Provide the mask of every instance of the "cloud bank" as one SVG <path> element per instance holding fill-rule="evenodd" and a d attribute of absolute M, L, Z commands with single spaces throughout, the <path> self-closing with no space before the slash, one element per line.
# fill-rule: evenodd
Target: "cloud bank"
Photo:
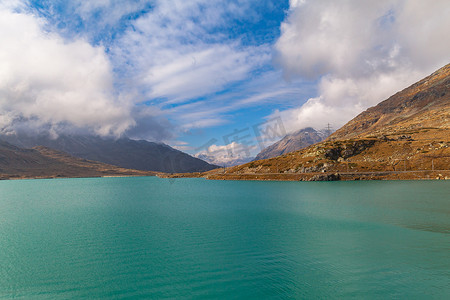
<path fill-rule="evenodd" d="M 39 130 L 44 128 L 54 134 L 67 127 L 83 130 L 87 130 L 100 135 L 119 135 L 135 123 L 130 114 L 130 105 L 114 93 L 111 64 L 102 47 L 94 47 L 82 39 L 67 41 L 58 35 L 46 30 L 46 21 L 22 10 L 20 4 L 10 2 L 0 7 L 0 132 L 5 133 L 14 132 L 17 128 Z"/>
<path fill-rule="evenodd" d="M 217 0 L 192 0 L 118 1 L 106 0 L 98 1 L 44 2 L 40 8 L 33 7 L 29 2 L 12 0 L 0 3 L 0 132 L 11 133 L 18 131 L 36 131 L 49 132 L 53 135 L 70 132 L 83 132 L 115 136 L 126 135 L 130 137 L 162 141 L 168 141 L 174 137 L 173 131 L 215 126 L 228 122 L 222 116 L 232 110 L 239 110 L 244 104 L 237 103 L 242 98 L 262 99 L 254 89 L 246 94 L 226 96 L 226 88 L 242 81 L 251 81 L 253 72 L 270 64 L 271 56 L 271 44 L 245 42 L 243 32 L 233 33 L 235 24 L 243 20 L 250 22 L 259 17 L 254 11 L 255 1 L 234 0 L 225 2 Z"/>
<path fill-rule="evenodd" d="M 275 61 L 282 69 L 286 78 L 305 78 L 318 81 L 319 92 L 317 97 L 309 99 L 303 106 L 282 112 L 283 119 L 290 131 L 309 126 L 320 128 L 331 122 L 336 128 L 342 125 L 363 110 L 378 103 L 449 62 L 450 56 L 450 17 L 450 7 L 447 1 L 441 0 L 428 2 L 416 0 L 406 1 L 397 0 L 363 1 L 352 0 L 335 2 L 331 0 L 317 1 L 307 1 L 291 0 L 288 16 L 281 26 L 281 35 L 275 46 Z"/>

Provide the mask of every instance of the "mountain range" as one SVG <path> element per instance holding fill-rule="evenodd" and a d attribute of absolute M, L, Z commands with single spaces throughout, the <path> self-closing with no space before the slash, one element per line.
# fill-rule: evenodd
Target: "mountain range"
<path fill-rule="evenodd" d="M 212 179 L 254 179 L 313 180 L 362 179 L 413 179 L 450 177 L 450 63 L 427 77 L 361 113 L 323 141 L 325 136 L 311 128 L 306 128 L 286 136 L 280 141 L 265 149 L 257 156 L 257 160 L 238 166 L 215 170 L 216 166 L 160 143 L 132 140 L 127 138 L 113 139 L 90 136 L 62 135 L 55 139 L 45 136 L 15 135 L 0 136 L 0 178 L 60 177 L 118 176 L 133 175 L 155 175 L 153 171 L 169 173 L 194 173 L 196 177 L 206 177 Z"/>
<path fill-rule="evenodd" d="M 110 138 L 104 138 L 93 136 L 71 135 L 62 135 L 54 139 L 46 135 L 40 135 L 34 136 L 23 134 L 17 134 L 13 135 L 6 135 L 0 136 L 0 139 L 20 148 L 30 148 L 42 146 L 64 152 L 76 157 L 108 164 L 128 169 L 171 173 L 178 172 L 199 172 L 211 170 L 218 167 L 182 152 L 162 143 L 149 142 L 144 140 L 134 140 L 127 138 L 114 139 Z"/>
<path fill-rule="evenodd" d="M 40 146 L 33 149 L 23 149 L 0 140 L 0 179 L 23 178 L 38 178 L 61 177 L 89 177 L 112 176 L 145 176 L 155 175 L 155 172 L 131 170 L 97 162 L 87 160 L 74 157 L 62 152 Z"/>

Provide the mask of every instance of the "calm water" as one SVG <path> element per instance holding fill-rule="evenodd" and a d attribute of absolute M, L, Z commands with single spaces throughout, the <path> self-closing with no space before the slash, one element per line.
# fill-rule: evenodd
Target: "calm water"
<path fill-rule="evenodd" d="M 73 179 L 0 181 L 0 298 L 52 299 L 85 298 L 247 298 L 423 298 L 450 299 L 450 182 L 256 182 L 208 181 L 201 179 L 179 179 L 175 181 L 148 177 L 144 178 Z"/>

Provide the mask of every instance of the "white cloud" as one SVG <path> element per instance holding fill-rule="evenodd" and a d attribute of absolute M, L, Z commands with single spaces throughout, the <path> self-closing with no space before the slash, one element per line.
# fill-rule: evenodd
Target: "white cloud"
<path fill-rule="evenodd" d="M 299 6 L 305 2 L 305 0 L 291 0 L 289 1 L 290 7 L 291 9 L 295 8 Z"/>
<path fill-rule="evenodd" d="M 222 34 L 220 28 L 227 25 L 227 15 L 231 15 L 236 18 L 245 11 L 249 4 L 239 1 L 228 2 L 199 0 L 192 1 L 166 0 L 164 1 L 155 1 L 152 11 L 134 22 L 132 29 L 128 30 L 117 45 L 113 52 L 129 76 L 145 93 L 147 99 L 164 99 L 163 104 L 181 103 L 190 99 L 204 96 L 221 90 L 228 84 L 241 80 L 246 79 L 253 70 L 270 61 L 271 57 L 270 49 L 267 45 L 257 46 L 245 46 L 237 39 L 232 39 Z M 241 2 L 241 7 L 237 6 Z"/>
<path fill-rule="evenodd" d="M 372 1 L 292 1 L 290 13 L 281 27 L 281 35 L 275 46 L 276 51 L 275 60 L 282 68 L 287 78 L 307 78 L 319 81 L 318 96 L 306 102 L 303 106 L 282 112 L 285 122 L 291 131 L 307 126 L 324 127 L 328 122 L 338 127 L 368 107 L 374 105 L 425 76 L 449 62 L 450 37 L 450 7 L 445 0 L 428 2 L 415 0 L 407 1 L 394 0 Z"/>
<path fill-rule="evenodd" d="M 154 98 L 165 97 L 169 99 L 168 103 L 172 103 L 205 95 L 220 90 L 228 83 L 246 78 L 251 70 L 255 67 L 255 57 L 264 57 L 269 58 L 269 55 L 263 53 L 259 56 L 255 53 L 242 51 L 232 45 L 196 45 L 196 47 L 189 47 L 187 52 L 183 53 L 185 49 L 179 48 L 172 58 L 166 57 L 167 61 L 161 58 L 149 70 L 143 80 L 144 85 L 151 86 L 151 90 L 147 96 Z M 258 49 L 251 49 L 256 52 Z M 161 53 L 164 57 L 167 54 Z"/>
<path fill-rule="evenodd" d="M 201 151 L 195 154 L 194 156 L 215 165 L 228 167 L 245 163 L 250 161 L 254 158 L 250 154 L 255 146 L 249 146 L 233 142 L 227 145 L 219 146 L 214 144 L 209 146 L 206 150 Z"/>
<path fill-rule="evenodd" d="M 24 3 L 20 0 L 2 0 L 4 1 L 0 2 L 0 9 L 3 10 L 19 10 L 24 8 L 25 7 Z"/>
<path fill-rule="evenodd" d="M 135 123 L 130 115 L 130 107 L 129 102 L 114 95 L 111 65 L 102 47 L 94 47 L 82 39 L 67 41 L 56 34 L 43 29 L 46 25 L 45 21 L 33 15 L 18 11 L 14 5 L 0 7 L 0 119 L 1 131 L 6 132 L 14 131 L 16 125 L 32 127 L 50 127 L 55 133 L 60 128 L 67 126 L 78 128 L 88 128 L 96 133 L 101 135 L 120 134 Z"/>
<path fill-rule="evenodd" d="M 143 0 L 135 0 L 131 1 L 127 0 L 97 0 L 93 1 L 77 0 L 71 0 L 70 4 L 82 19 L 90 22 L 95 19 L 96 26 L 114 26 L 125 16 L 145 8 L 149 3 L 149 1 Z"/>
<path fill-rule="evenodd" d="M 174 117 L 182 124 L 181 128 L 186 129 L 210 127 L 231 123 L 234 117 L 238 115 L 241 120 L 246 118 L 246 114 L 239 113 L 245 110 L 260 109 L 265 106 L 278 107 L 291 107 L 297 103 L 298 98 L 307 98 L 315 93 L 315 84 L 294 80 L 289 83 L 283 80 L 281 72 L 277 71 L 268 71 L 261 75 L 253 78 L 236 86 L 229 92 L 222 94 L 209 96 L 207 101 L 199 101 L 191 102 L 179 105 L 174 108 L 163 110 L 168 114 Z"/>

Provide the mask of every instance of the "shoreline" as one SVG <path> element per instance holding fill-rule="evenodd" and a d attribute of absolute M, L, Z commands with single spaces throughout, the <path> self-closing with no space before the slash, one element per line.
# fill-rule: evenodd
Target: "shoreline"
<path fill-rule="evenodd" d="M 99 178 L 118 178 L 139 177 L 154 177 L 158 175 L 121 175 L 113 176 L 115 175 L 109 176 L 110 175 L 104 176 L 41 176 L 43 177 L 35 176 L 29 176 L 31 177 L 24 176 L 18 177 L 14 176 L 10 177 L 1 177 L 1 174 L 0 177 L 0 181 L 17 180 L 32 180 L 37 179 L 35 180 L 50 179 L 78 179 Z"/>
<path fill-rule="evenodd" d="M 206 172 L 208 173 L 189 173 L 167 174 L 158 174 L 157 177 L 164 178 L 204 178 L 210 180 L 246 180 L 269 181 L 347 181 L 370 180 L 450 180 L 450 170 L 418 170 L 416 171 L 400 171 L 348 172 L 325 172 L 303 173 L 244 173 L 238 174 L 216 173 Z"/>
<path fill-rule="evenodd" d="M 363 172 L 326 172 L 304 173 L 244 173 L 240 174 L 214 173 L 211 171 L 204 173 L 180 173 L 168 174 L 166 173 L 134 175 L 111 175 L 89 176 L 16 176 L 0 175 L 0 181 L 7 180 L 22 180 L 45 179 L 66 179 L 89 178 L 118 178 L 141 177 L 156 177 L 166 179 L 189 178 L 203 178 L 209 180 L 255 181 L 345 181 L 388 180 L 450 180 L 450 170 L 420 170 L 416 171 L 385 171 Z"/>

